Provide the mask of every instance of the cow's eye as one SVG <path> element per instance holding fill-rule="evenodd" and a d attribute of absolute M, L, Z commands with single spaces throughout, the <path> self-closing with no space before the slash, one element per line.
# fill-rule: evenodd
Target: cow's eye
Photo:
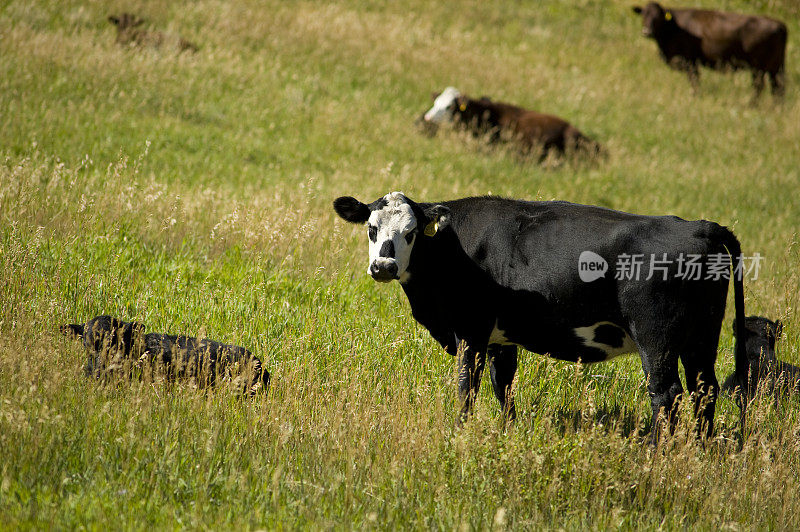
<path fill-rule="evenodd" d="M 414 238 L 414 232 L 412 231 L 405 235 L 405 239 L 406 241 L 409 245 L 413 242 Z"/>
<path fill-rule="evenodd" d="M 369 227 L 368 225 L 368 235 L 369 239 L 373 242 L 376 242 L 377 236 L 377 227 L 375 226 L 370 225 Z"/>

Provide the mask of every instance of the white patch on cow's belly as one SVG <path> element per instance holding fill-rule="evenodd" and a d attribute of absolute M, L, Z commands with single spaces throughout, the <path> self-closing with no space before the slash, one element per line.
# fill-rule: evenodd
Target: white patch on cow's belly
<path fill-rule="evenodd" d="M 601 350 L 607 354 L 610 359 L 620 355 L 639 352 L 636 346 L 632 339 L 623 328 L 609 321 L 602 321 L 586 327 L 578 327 L 572 331 L 583 341 L 584 345 Z M 603 343 L 596 338 L 596 330 L 602 326 L 613 327 L 623 334 L 621 345 L 611 345 Z"/>
<path fill-rule="evenodd" d="M 489 341 L 489 345 L 514 345 L 514 343 L 508 340 L 505 335 L 505 331 L 499 329 L 496 321 L 493 329 L 490 335 Z"/>

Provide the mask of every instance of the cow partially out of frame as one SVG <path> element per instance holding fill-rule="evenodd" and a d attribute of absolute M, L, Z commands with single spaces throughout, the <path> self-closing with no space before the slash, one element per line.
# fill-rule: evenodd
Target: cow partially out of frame
<path fill-rule="evenodd" d="M 738 367 L 724 382 L 722 390 L 743 394 L 738 400 L 752 400 L 756 395 L 760 386 L 765 395 L 775 395 L 800 394 L 800 367 L 777 359 L 775 346 L 776 342 L 782 336 L 783 326 L 780 320 L 774 321 L 761 316 L 747 316 L 745 320 L 744 333 L 744 342 L 748 359 L 748 363 L 743 372 Z M 738 328 L 735 321 L 732 328 Z"/>
<path fill-rule="evenodd" d="M 459 420 L 465 419 L 478 392 L 483 369 L 488 361 L 494 392 L 505 414 L 513 419 L 516 412 L 510 390 L 516 371 L 518 347 L 562 360 L 595 363 L 627 353 L 640 353 L 654 417 L 653 439 L 658 440 L 662 419 L 674 425 L 676 403 L 683 392 L 678 365 L 679 359 L 685 370 L 687 387 L 694 399 L 701 435 L 711 435 L 718 387 L 714 369 L 721 325 L 724 316 L 729 278 L 724 275 L 697 278 L 681 275 L 681 258 L 692 256 L 696 264 L 709 269 L 715 261 L 740 257 L 740 244 L 730 230 L 711 221 L 688 221 L 672 216 L 641 216 L 603 208 L 556 201 L 521 201 L 491 197 L 476 197 L 436 203 L 418 203 L 395 191 L 367 205 L 351 197 L 339 197 L 332 205 L 339 216 L 349 222 L 366 225 L 369 247 L 368 274 L 378 282 L 399 281 L 408 298 L 412 314 L 451 355 L 460 355 L 458 389 L 462 405 Z M 736 367 L 747 365 L 741 341 L 744 322 L 743 282 L 739 274 L 733 282 L 737 325 Z M 617 276 L 607 263 L 623 257 L 642 257 L 641 276 Z M 589 272 L 580 270 L 580 262 L 588 257 L 598 267 Z"/>
<path fill-rule="evenodd" d="M 784 95 L 785 69 L 785 53 L 787 38 L 787 27 L 783 22 L 766 17 L 701 9 L 671 9 L 652 2 L 643 7 L 635 6 L 632 11 L 642 16 L 643 34 L 656 41 L 662 57 L 667 64 L 687 72 L 691 84 L 696 90 L 699 86 L 698 64 L 716 69 L 747 69 L 752 71 L 753 84 L 756 99 L 763 90 L 765 74 L 769 76 L 773 94 L 780 96 Z"/>

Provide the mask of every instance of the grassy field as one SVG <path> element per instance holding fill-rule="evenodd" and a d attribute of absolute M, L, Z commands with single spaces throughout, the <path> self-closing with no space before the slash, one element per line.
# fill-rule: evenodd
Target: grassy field
<path fill-rule="evenodd" d="M 800 12 L 793 1 L 724 0 L 704 5 L 771 14 L 790 23 L 786 99 L 778 104 L 768 95 L 751 107 L 750 75 L 701 72 L 701 91 L 694 95 L 685 76 L 664 66 L 626 1 L 556 0 L 513 2 L 251 2 L 37 1 L 0 3 L 0 452 L 0 528 L 427 529 L 653 528 L 799 529 L 800 523 L 800 406 L 796 400 L 754 404 L 750 431 L 742 445 L 735 402 L 726 396 L 718 402 L 716 438 L 701 446 L 682 424 L 672 441 L 657 450 L 642 442 L 650 409 L 638 356 L 584 368 L 524 353 L 515 385 L 520 419 L 504 431 L 498 406 L 485 383 L 472 421 L 456 431 L 455 364 L 414 321 L 399 284 L 378 285 L 365 276 L 367 242 L 363 231 L 336 219 L 330 201 L 342 194 L 369 201 L 395 189 L 423 202 L 489 193 L 527 199 L 561 199 L 641 213 L 710 219 L 732 227 L 746 251 L 766 257 L 759 278 L 745 285 L 747 312 L 784 320 L 779 357 L 800 363 L 798 223 L 800 219 L 800 69 L 797 62 Z M 243 401 L 222 390 L 203 393 L 186 384 L 140 383 L 104 387 L 82 376 L 82 346 L 59 335 L 58 326 L 104 313 L 141 321 L 152 331 L 193 334 L 246 346 L 261 357 L 274 376 L 269 394 Z M 430 93 L 447 85 L 563 116 L 606 146 L 610 157 L 595 164 L 549 161 L 541 166 L 445 130 L 431 139 L 417 133 L 412 122 L 430 103 Z M 199 43 L 199 53 L 120 48 L 106 16 L 126 10 L 140 13 L 154 27 Z M 718 377 L 733 368 L 730 304 L 719 347 Z"/>

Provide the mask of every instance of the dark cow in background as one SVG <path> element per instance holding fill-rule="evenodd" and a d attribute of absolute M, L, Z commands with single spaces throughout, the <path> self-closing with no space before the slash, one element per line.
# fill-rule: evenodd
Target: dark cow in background
<path fill-rule="evenodd" d="M 778 360 L 775 351 L 775 344 L 782 334 L 783 326 L 780 320 L 775 321 L 759 316 L 749 316 L 745 319 L 744 340 L 748 359 L 748 363 L 743 372 L 738 369 L 727 378 L 722 386 L 723 390 L 734 392 L 737 387 L 744 395 L 747 400 L 753 399 L 760 385 L 766 394 L 800 393 L 800 367 Z M 736 329 L 736 321 L 732 326 Z"/>
<path fill-rule="evenodd" d="M 116 42 L 121 45 L 128 46 L 139 46 L 157 48 L 165 47 L 169 45 L 173 46 L 182 52 L 187 51 L 194 52 L 198 51 L 198 47 L 193 43 L 180 37 L 174 36 L 158 31 L 145 30 L 140 27 L 145 21 L 145 20 L 131 13 L 124 13 L 119 16 L 112 15 L 108 17 L 108 21 L 117 27 L 117 32 Z"/>
<path fill-rule="evenodd" d="M 706 266 L 712 257 L 740 257 L 740 244 L 729 230 L 711 221 L 687 221 L 671 216 L 641 216 L 603 208 L 558 201 L 520 201 L 491 197 L 476 197 L 436 203 L 417 203 L 395 191 L 367 205 L 351 197 L 339 197 L 333 204 L 336 213 L 347 222 L 366 224 L 369 243 L 368 274 L 380 282 L 399 281 L 408 298 L 413 316 L 452 355 L 460 354 L 459 388 L 462 421 L 470 411 L 487 359 L 495 394 L 509 418 L 515 417 L 514 401 L 509 392 L 517 367 L 518 346 L 565 361 L 600 362 L 625 353 L 639 352 L 646 377 L 654 419 L 654 440 L 658 440 L 660 414 L 674 423 L 676 402 L 683 392 L 679 374 L 678 360 L 684 365 L 688 390 L 693 394 L 701 432 L 711 435 L 718 385 L 714 369 L 721 324 L 725 313 L 728 277 L 695 280 L 677 275 L 675 262 L 650 278 L 617 278 L 614 274 L 581 281 L 579 262 L 586 251 L 597 260 L 639 255 L 646 257 L 640 269 L 646 273 L 657 260 L 678 258 L 682 254 L 699 256 Z M 735 276 L 734 293 L 737 324 L 745 325 L 742 276 Z M 736 358 L 739 369 L 746 363 L 741 329 L 737 331 Z"/>
<path fill-rule="evenodd" d="M 759 96 L 764 86 L 764 75 L 769 75 L 773 94 L 780 96 L 784 93 L 784 67 L 787 32 L 786 25 L 780 21 L 765 17 L 700 9 L 675 9 L 663 7 L 657 3 L 651 2 L 644 7 L 634 6 L 633 11 L 643 17 L 643 35 L 655 39 L 662 57 L 669 65 L 686 71 L 695 90 L 699 87 L 698 64 L 713 68 L 748 69 L 752 71 L 755 98 Z"/>
<path fill-rule="evenodd" d="M 224 344 L 211 340 L 185 336 L 154 333 L 145 333 L 145 327 L 135 322 L 127 322 L 108 315 L 102 315 L 91 319 L 84 324 L 71 324 L 60 326 L 61 333 L 81 339 L 88 353 L 88 359 L 85 368 L 88 377 L 105 378 L 112 375 L 120 376 L 132 370 L 134 366 L 144 361 L 163 366 L 168 378 L 192 378 L 201 386 L 215 386 L 218 376 L 236 377 L 232 373 L 237 365 L 240 372 L 252 371 L 252 378 L 243 391 L 251 394 L 268 387 L 270 376 L 268 371 L 262 367 L 261 361 L 248 350 L 239 346 Z"/>
<path fill-rule="evenodd" d="M 540 160 L 544 159 L 551 150 L 557 153 L 583 151 L 597 156 L 601 150 L 600 145 L 586 136 L 574 126 L 559 117 L 521 108 L 507 103 L 495 102 L 486 97 L 472 99 L 462 94 L 455 87 L 447 87 L 443 92 L 434 96 L 434 103 L 430 110 L 423 114 L 420 121 L 427 133 L 434 134 L 440 124 L 451 121 L 458 127 L 468 129 L 476 135 L 485 135 L 492 143 L 502 139 L 517 142 L 526 154 L 536 149 L 540 150 Z"/>

